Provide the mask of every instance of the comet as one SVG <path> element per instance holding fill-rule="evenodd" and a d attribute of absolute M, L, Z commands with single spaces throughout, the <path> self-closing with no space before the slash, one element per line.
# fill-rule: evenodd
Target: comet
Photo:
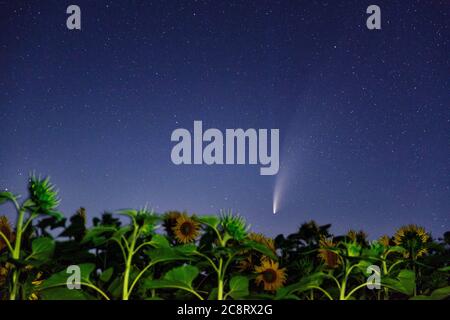
<path fill-rule="evenodd" d="M 298 192 L 301 179 L 304 169 L 304 162 L 302 156 L 304 148 L 303 140 L 301 137 L 303 134 L 303 130 L 299 130 L 305 122 L 297 113 L 291 116 L 292 120 L 284 135 L 284 138 L 280 147 L 280 152 L 282 153 L 279 158 L 279 169 L 274 181 L 273 194 L 272 212 L 274 215 L 279 213 L 284 210 L 288 210 L 289 203 L 288 198 L 293 195 L 292 193 L 294 190 Z"/>
<path fill-rule="evenodd" d="M 278 203 L 279 199 L 278 192 L 277 194 L 275 189 L 273 197 L 273 214 L 276 214 L 278 210 Z"/>
<path fill-rule="evenodd" d="M 276 177 L 274 189 L 273 194 L 273 214 L 277 214 L 280 210 L 281 206 L 281 201 L 285 193 L 286 186 L 288 181 L 286 171 L 281 169 L 279 173 Z"/>
<path fill-rule="evenodd" d="M 298 189 L 298 185 L 300 177 L 301 166 L 299 146 L 295 145 L 296 140 L 289 140 L 287 145 L 280 163 L 279 171 L 275 178 L 273 193 L 273 206 L 272 211 L 274 215 L 277 214 L 284 209 L 287 209 L 286 204 L 286 199 L 288 196 L 292 196 L 292 190 Z M 296 188 L 292 187 L 296 186 Z"/>

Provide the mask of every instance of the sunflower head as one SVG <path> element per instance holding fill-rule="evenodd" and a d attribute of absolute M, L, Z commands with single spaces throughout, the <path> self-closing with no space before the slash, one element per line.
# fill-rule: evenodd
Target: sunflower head
<path fill-rule="evenodd" d="M 83 224 L 84 225 L 86 225 L 87 220 L 87 216 L 86 209 L 84 207 L 80 207 L 76 212 L 76 215 Z"/>
<path fill-rule="evenodd" d="M 159 219 L 157 215 L 152 211 L 147 210 L 147 208 L 142 208 L 144 209 L 137 210 L 135 218 L 137 224 L 141 229 L 141 234 L 144 238 L 148 236 L 153 235 L 156 228 L 156 223 Z"/>
<path fill-rule="evenodd" d="M 9 241 L 11 244 L 15 239 L 15 235 L 12 230 L 12 228 L 8 219 L 6 216 L 0 216 L 0 230 L 6 237 Z M 2 237 L 0 237 L 0 252 L 7 246 L 6 243 Z"/>
<path fill-rule="evenodd" d="M 62 215 L 56 211 L 56 207 L 60 204 L 60 200 L 58 197 L 58 192 L 55 188 L 50 182 L 48 177 L 44 179 L 39 178 L 32 176 L 29 181 L 29 185 L 28 187 L 30 195 L 30 198 L 33 204 L 29 206 L 35 212 L 52 216 L 58 219 L 62 219 Z"/>
<path fill-rule="evenodd" d="M 255 267 L 255 272 L 259 275 L 257 275 L 255 280 L 257 285 L 263 284 L 264 290 L 269 291 L 275 291 L 283 286 L 286 281 L 287 276 L 284 268 L 279 268 L 279 264 L 269 259 L 265 259 L 261 261 L 261 265 Z"/>
<path fill-rule="evenodd" d="M 254 257 L 253 255 L 249 254 L 243 259 L 239 261 L 237 268 L 239 272 L 243 272 L 253 270 L 255 266 Z"/>
<path fill-rule="evenodd" d="M 365 245 L 367 245 L 367 235 L 363 230 L 357 231 L 353 230 L 349 230 L 347 234 L 347 238 L 352 242 L 354 242 L 364 246 Z"/>
<path fill-rule="evenodd" d="M 181 212 L 177 211 L 167 211 L 163 216 L 163 226 L 166 232 L 170 237 L 174 237 L 173 229 L 175 226 L 177 222 L 177 220 L 182 214 Z"/>
<path fill-rule="evenodd" d="M 226 213 L 222 213 L 220 219 L 220 223 L 224 231 L 228 233 L 235 241 L 240 241 L 246 238 L 249 227 L 246 223 L 245 219 L 239 215 L 234 215 L 230 212 Z"/>
<path fill-rule="evenodd" d="M 322 238 L 319 243 L 320 247 L 318 256 L 319 256 L 326 266 L 330 268 L 336 268 L 340 265 L 340 260 L 338 254 L 332 251 L 331 248 L 335 247 L 335 245 L 332 240 L 326 239 L 327 238 Z"/>
<path fill-rule="evenodd" d="M 175 226 L 172 229 L 174 236 L 179 243 L 185 244 L 194 241 L 198 237 L 200 230 L 200 225 L 195 219 L 190 217 L 185 214 L 181 214 L 176 220 Z"/>
<path fill-rule="evenodd" d="M 262 234 L 258 233 L 251 232 L 248 234 L 248 238 L 253 241 L 257 242 L 264 245 L 269 249 L 275 254 L 276 250 L 274 240 L 271 238 L 267 237 Z"/>
<path fill-rule="evenodd" d="M 416 225 L 411 224 L 399 228 L 394 236 L 394 243 L 406 249 L 404 255 L 406 258 L 410 258 L 414 259 L 423 255 L 427 253 L 427 244 L 430 239 L 429 233 L 426 233 L 425 229 L 421 227 Z"/>
<path fill-rule="evenodd" d="M 255 250 L 247 249 L 243 249 L 239 252 L 246 257 L 239 261 L 238 266 L 238 270 L 241 272 L 253 270 L 258 262 L 265 260 L 270 258 Z M 258 233 L 250 232 L 248 235 L 248 239 L 252 241 L 256 242 L 265 246 L 271 251 L 273 252 L 273 255 L 276 255 L 276 250 L 274 240 L 263 235 Z"/>
<path fill-rule="evenodd" d="M 389 247 L 391 244 L 391 239 L 388 235 L 384 235 L 380 237 L 377 242 L 384 246 L 385 247 Z"/>

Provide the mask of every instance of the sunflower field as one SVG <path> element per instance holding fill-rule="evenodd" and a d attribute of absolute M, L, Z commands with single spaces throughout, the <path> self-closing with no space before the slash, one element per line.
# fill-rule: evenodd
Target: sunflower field
<path fill-rule="evenodd" d="M 351 230 L 346 235 L 334 236 L 330 233 L 330 225 L 318 225 L 313 221 L 303 223 L 297 232 L 287 236 L 279 235 L 274 239 L 252 232 L 244 218 L 231 212 L 222 212 L 217 215 L 190 215 L 185 212 L 172 211 L 158 214 L 146 209 L 122 210 L 93 218 L 89 224 L 86 211 L 83 207 L 68 219 L 57 209 L 60 201 L 56 190 L 49 180 L 31 176 L 28 186 L 29 196 L 24 200 L 9 191 L 0 192 L 0 203 L 3 208 L 14 208 L 16 217 L 14 228 L 6 215 L 0 216 L 0 300 L 10 300 L 145 300 L 172 299 L 181 300 L 198 299 L 202 300 L 251 299 L 332 300 L 450 299 L 450 232 L 446 232 L 442 238 L 434 239 L 419 225 L 407 225 L 399 228 L 393 236 L 387 235 L 370 242 L 364 232 Z M 379 282 L 369 282 L 374 276 Z"/>

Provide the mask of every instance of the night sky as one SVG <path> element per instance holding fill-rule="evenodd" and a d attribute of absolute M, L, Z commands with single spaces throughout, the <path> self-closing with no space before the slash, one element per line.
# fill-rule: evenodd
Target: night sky
<path fill-rule="evenodd" d="M 418 223 L 438 237 L 449 229 L 450 194 L 450 5 L 448 1 L 82 1 L 2 1 L 0 5 L 0 188 L 26 195 L 27 176 L 31 171 L 50 176 L 59 189 L 62 200 L 60 208 L 68 217 L 83 205 L 91 218 L 107 210 L 148 206 L 158 212 L 174 209 L 200 214 L 218 213 L 220 209 L 232 209 L 246 217 L 255 231 L 272 235 L 294 232 L 302 222 L 313 219 L 322 224 L 331 223 L 333 234 L 341 234 L 352 228 L 365 230 L 371 239 L 385 233 L 391 234 L 402 224 Z M 260 176 L 259 165 L 174 165 L 171 161 L 171 132 L 177 128 L 193 129 L 193 120 L 202 120 L 204 128 L 280 128 L 280 169 L 277 176 Z M 81 7 L 81 32 L 66 29 L 66 7 L 75 3 Z M 371 3 L 381 6 L 381 30 L 368 31 L 366 9 Z M 281 190 L 279 213 L 272 214 L 274 186 Z M 0 213 L 14 218 L 13 207 L 1 206 Z"/>

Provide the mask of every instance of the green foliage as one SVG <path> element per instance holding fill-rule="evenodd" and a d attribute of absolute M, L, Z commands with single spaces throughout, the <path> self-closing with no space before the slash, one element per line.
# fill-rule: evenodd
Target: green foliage
<path fill-rule="evenodd" d="M 144 284 L 144 288 L 149 289 L 160 289 L 169 288 L 183 290 L 192 293 L 198 297 L 201 298 L 201 297 L 194 289 L 192 284 L 194 279 L 198 276 L 199 270 L 197 267 L 189 265 L 183 265 L 175 268 L 166 273 L 162 279 L 158 280 L 149 279 L 145 280 Z"/>
<path fill-rule="evenodd" d="M 415 272 L 410 270 L 404 269 L 399 272 L 396 278 L 385 278 L 382 280 L 383 284 L 399 292 L 409 296 L 413 295 L 415 288 L 416 283 L 415 282 Z"/>
<path fill-rule="evenodd" d="M 441 242 L 430 240 L 424 251 L 411 257 L 409 242 L 395 244 L 389 236 L 377 241 L 368 241 L 364 232 L 350 232 L 343 236 L 332 236 L 329 225 L 320 226 L 313 221 L 303 223 L 294 234 L 277 236 L 275 240 L 251 232 L 244 218 L 229 212 L 218 215 L 191 215 L 197 225 L 198 233 L 188 243 L 178 243 L 167 220 L 168 214 L 158 214 L 146 209 L 126 209 L 93 218 L 89 227 L 86 210 L 81 208 L 67 220 L 57 210 L 60 201 L 56 190 L 48 178 L 43 179 L 32 176 L 29 182 L 29 197 L 19 202 L 20 197 L 9 191 L 0 192 L 0 204 L 13 203 L 17 215 L 14 231 L 3 217 L 0 232 L 0 299 L 84 300 L 97 299 L 240 299 L 355 300 L 399 299 L 430 300 L 448 299 L 450 295 L 449 271 L 450 251 L 447 232 Z M 381 278 L 381 290 L 371 290 L 366 287 L 372 265 L 378 266 L 377 276 Z M 80 285 L 82 290 L 72 290 L 67 287 L 69 277 L 68 266 L 77 265 L 81 272 L 79 280 L 70 279 L 70 283 Z M 158 229 L 162 221 L 165 230 Z M 171 214 L 176 221 L 177 214 Z"/>
<path fill-rule="evenodd" d="M 32 241 L 32 250 L 31 254 L 27 257 L 27 259 L 31 259 L 39 262 L 42 263 L 46 262 L 47 260 L 51 258 L 54 252 L 55 248 L 55 241 L 52 239 L 48 237 L 40 237 L 42 238 L 37 238 Z"/>
<path fill-rule="evenodd" d="M 276 294 L 276 299 L 295 299 L 296 297 L 294 294 L 302 293 L 311 290 L 318 289 L 326 278 L 326 274 L 322 272 L 318 272 L 304 277 L 298 282 L 285 287 L 279 289 Z"/>
<path fill-rule="evenodd" d="M 247 297 L 249 294 L 249 281 L 248 277 L 242 276 L 235 276 L 231 278 L 229 285 L 229 292 L 226 294 L 230 296 L 234 299 L 241 299 Z"/>
<path fill-rule="evenodd" d="M 450 297 L 450 286 L 448 286 L 446 287 L 437 289 L 432 292 L 429 296 L 423 295 L 418 295 L 411 298 L 411 300 L 442 300 L 447 298 Z"/>

